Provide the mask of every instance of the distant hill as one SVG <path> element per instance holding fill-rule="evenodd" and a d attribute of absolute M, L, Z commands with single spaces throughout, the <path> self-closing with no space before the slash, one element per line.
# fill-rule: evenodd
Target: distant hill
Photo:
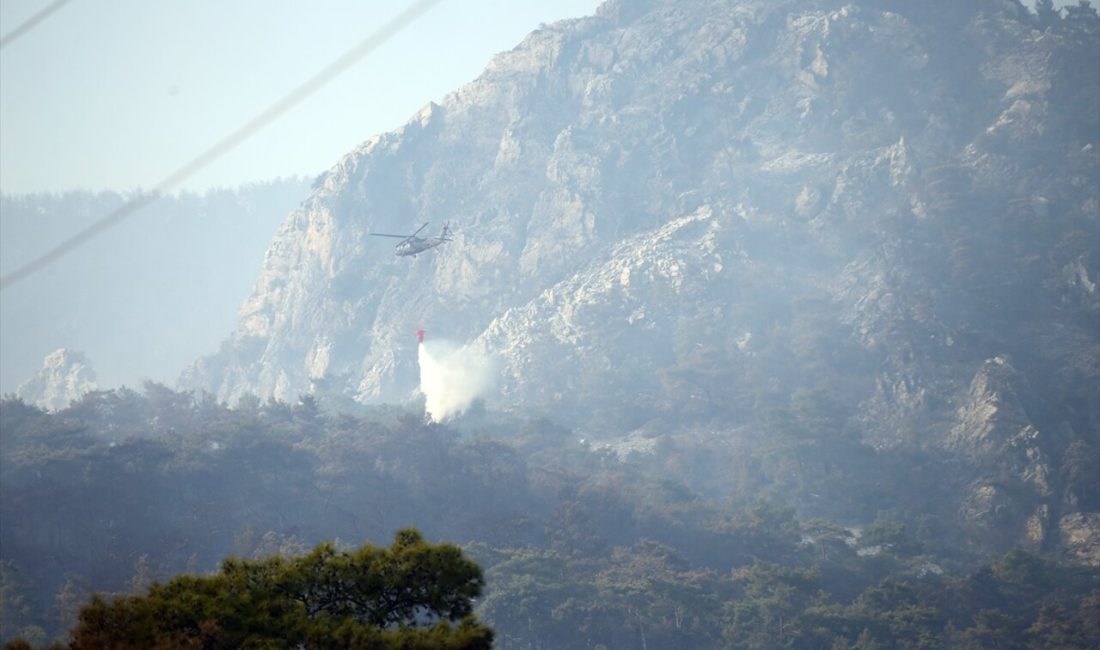
<path fill-rule="evenodd" d="M 0 392 L 9 393 L 39 370 L 47 354 L 60 347 L 81 349 L 95 365 L 100 386 L 139 385 L 145 379 L 170 382 L 193 358 L 210 350 L 231 330 L 236 307 L 247 294 L 276 224 L 290 212 L 308 189 L 308 179 L 292 178 L 197 194 L 187 193 L 165 197 L 45 270 L 0 293 L 0 355 L 3 359 Z M 0 197 L 0 256 L 5 274 L 119 206 L 127 197 L 116 192 L 78 192 L 58 194 L 8 195 Z"/>

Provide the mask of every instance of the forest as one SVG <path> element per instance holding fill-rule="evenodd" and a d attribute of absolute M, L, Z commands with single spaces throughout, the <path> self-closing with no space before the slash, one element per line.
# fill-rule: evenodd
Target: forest
<path fill-rule="evenodd" d="M 449 425 L 426 424 L 417 405 L 361 407 L 353 415 L 327 411 L 308 395 L 293 404 L 247 398 L 231 409 L 210 397 L 147 383 L 141 392 L 125 389 L 91 393 L 65 410 L 50 414 L 9 396 L 0 404 L 2 625 L 5 642 L 20 638 L 32 647 L 71 641 L 84 607 L 155 592 L 176 576 L 214 576 L 229 556 L 240 562 L 303 558 L 319 543 L 342 552 L 391 539 L 396 532 L 415 525 L 427 540 L 453 542 L 484 571 L 484 592 L 474 610 L 502 648 L 942 648 L 1085 648 L 1100 644 L 1100 572 L 1089 566 L 1041 548 L 1027 550 L 975 542 L 947 508 L 955 469 L 932 452 L 876 449 L 829 425 L 827 401 L 806 396 L 775 420 L 820 423 L 773 435 L 709 435 L 643 438 L 624 445 L 585 439 L 545 418 L 529 419 L 478 408 Z"/>

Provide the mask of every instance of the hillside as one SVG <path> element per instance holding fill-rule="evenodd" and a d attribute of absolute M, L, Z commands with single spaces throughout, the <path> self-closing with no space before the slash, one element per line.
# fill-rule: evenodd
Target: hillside
<path fill-rule="evenodd" d="M 466 342 L 478 337 L 505 359 L 507 386 L 499 405 L 526 409 L 584 408 L 595 395 L 576 383 L 584 378 L 659 405 L 675 397 L 656 378 L 686 364 L 701 345 L 725 361 L 755 366 L 784 385 L 828 379 L 881 430 L 926 402 L 957 400 L 986 361 L 1005 355 L 1026 372 L 1056 369 L 1066 386 L 1096 387 L 1097 251 L 1097 94 L 1094 16 L 1043 30 L 1035 18 L 1014 2 L 945 3 L 715 2 L 607 2 L 597 16 L 548 26 L 493 60 L 481 78 L 424 110 L 399 131 L 376 136 L 342 159 L 280 228 L 231 340 L 189 372 L 186 382 L 232 400 L 247 392 L 290 400 L 323 384 L 363 402 L 405 399 L 417 385 L 413 330 L 418 322 L 438 336 Z M 459 232 L 456 243 L 414 259 L 394 259 L 387 244 L 367 233 L 411 231 L 423 221 L 450 222 Z M 1096 391 L 1071 389 L 1077 400 Z M 532 360 L 558 358 L 557 367 Z"/>
<path fill-rule="evenodd" d="M 187 372 L 184 384 L 232 401 L 247 393 L 286 400 L 310 393 L 325 403 L 403 401 L 415 393 L 418 376 L 412 331 L 423 323 L 432 335 L 467 342 L 497 358 L 501 376 L 488 407 L 553 417 L 597 438 L 640 432 L 671 436 L 712 429 L 731 442 L 754 432 L 833 431 L 879 447 L 938 449 L 968 468 L 957 474 L 958 512 L 976 539 L 1025 541 L 1042 549 L 1057 544 L 1067 516 L 1098 508 L 1096 481 L 1068 470 L 1076 458 L 1095 457 L 1100 444 L 1100 68 L 1097 13 L 1081 8 L 1063 18 L 1037 17 L 1012 0 L 950 3 L 706 0 L 679 2 L 615 0 L 591 17 L 547 26 L 492 61 L 482 77 L 422 111 L 402 129 L 373 138 L 344 157 L 280 229 L 231 340 Z M 370 231 L 409 232 L 422 221 L 452 222 L 457 241 L 418 258 L 398 258 Z"/>

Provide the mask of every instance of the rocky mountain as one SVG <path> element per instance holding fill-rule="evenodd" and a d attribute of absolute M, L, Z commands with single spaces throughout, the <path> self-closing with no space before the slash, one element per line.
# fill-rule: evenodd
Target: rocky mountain
<path fill-rule="evenodd" d="M 978 539 L 1025 539 L 1038 548 L 1058 543 L 1059 529 L 1093 549 L 1100 527 L 1081 513 L 1100 511 L 1098 480 L 1073 459 L 1096 457 L 1100 434 L 1100 19 L 1084 5 L 1062 16 L 1035 16 L 1014 0 L 905 2 L 901 0 L 610 0 L 594 16 L 547 26 L 490 62 L 484 74 L 393 132 L 374 137 L 345 156 L 281 226 L 232 338 L 186 373 L 183 383 L 232 401 L 247 393 L 288 400 L 307 393 L 373 402 L 406 399 L 418 385 L 414 331 L 421 323 L 435 336 L 470 342 L 498 357 L 502 378 L 490 406 L 545 413 L 597 434 L 647 427 L 781 427 L 796 420 L 853 432 L 881 447 L 916 446 L 939 449 L 961 463 L 959 513 Z M 410 232 L 424 221 L 452 223 L 455 242 L 413 259 L 399 258 L 369 232 Z"/>
<path fill-rule="evenodd" d="M 44 358 L 41 369 L 32 377 L 18 387 L 16 395 L 25 402 L 45 410 L 54 411 L 63 409 L 89 392 L 97 389 L 96 375 L 85 355 L 78 351 L 62 348 L 54 351 Z"/>

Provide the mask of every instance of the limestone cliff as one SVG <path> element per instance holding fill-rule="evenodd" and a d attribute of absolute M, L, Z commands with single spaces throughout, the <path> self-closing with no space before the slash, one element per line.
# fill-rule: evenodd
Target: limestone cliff
<path fill-rule="evenodd" d="M 492 407 L 550 413 L 606 431 L 701 417 L 746 425 L 760 408 L 784 407 L 798 390 L 825 388 L 865 439 L 883 447 L 911 445 L 939 449 L 968 463 L 958 512 L 974 522 L 1011 500 L 1008 527 L 1039 545 L 1051 543 L 1063 515 L 1059 464 L 1072 440 L 1092 454 L 1100 440 L 1100 240 L 1100 70 L 1097 63 L 1098 21 L 1087 11 L 1053 25 L 1042 24 L 1014 0 L 907 2 L 887 0 L 611 0 L 594 16 L 546 26 L 491 62 L 481 77 L 421 111 L 399 130 L 374 137 L 339 160 L 281 227 L 230 340 L 191 369 L 183 381 L 231 401 L 248 392 L 289 400 L 301 393 L 341 395 L 365 402 L 405 399 L 417 386 L 414 330 L 476 344 L 499 355 L 503 376 Z M 423 222 L 451 222 L 456 241 L 429 254 L 399 259 L 370 231 L 410 232 Z"/>
<path fill-rule="evenodd" d="M 81 352 L 60 348 L 45 357 L 41 369 L 32 377 L 18 387 L 15 395 L 25 402 L 46 410 L 55 411 L 64 409 L 87 393 L 97 389 L 96 376 L 87 359 Z"/>

